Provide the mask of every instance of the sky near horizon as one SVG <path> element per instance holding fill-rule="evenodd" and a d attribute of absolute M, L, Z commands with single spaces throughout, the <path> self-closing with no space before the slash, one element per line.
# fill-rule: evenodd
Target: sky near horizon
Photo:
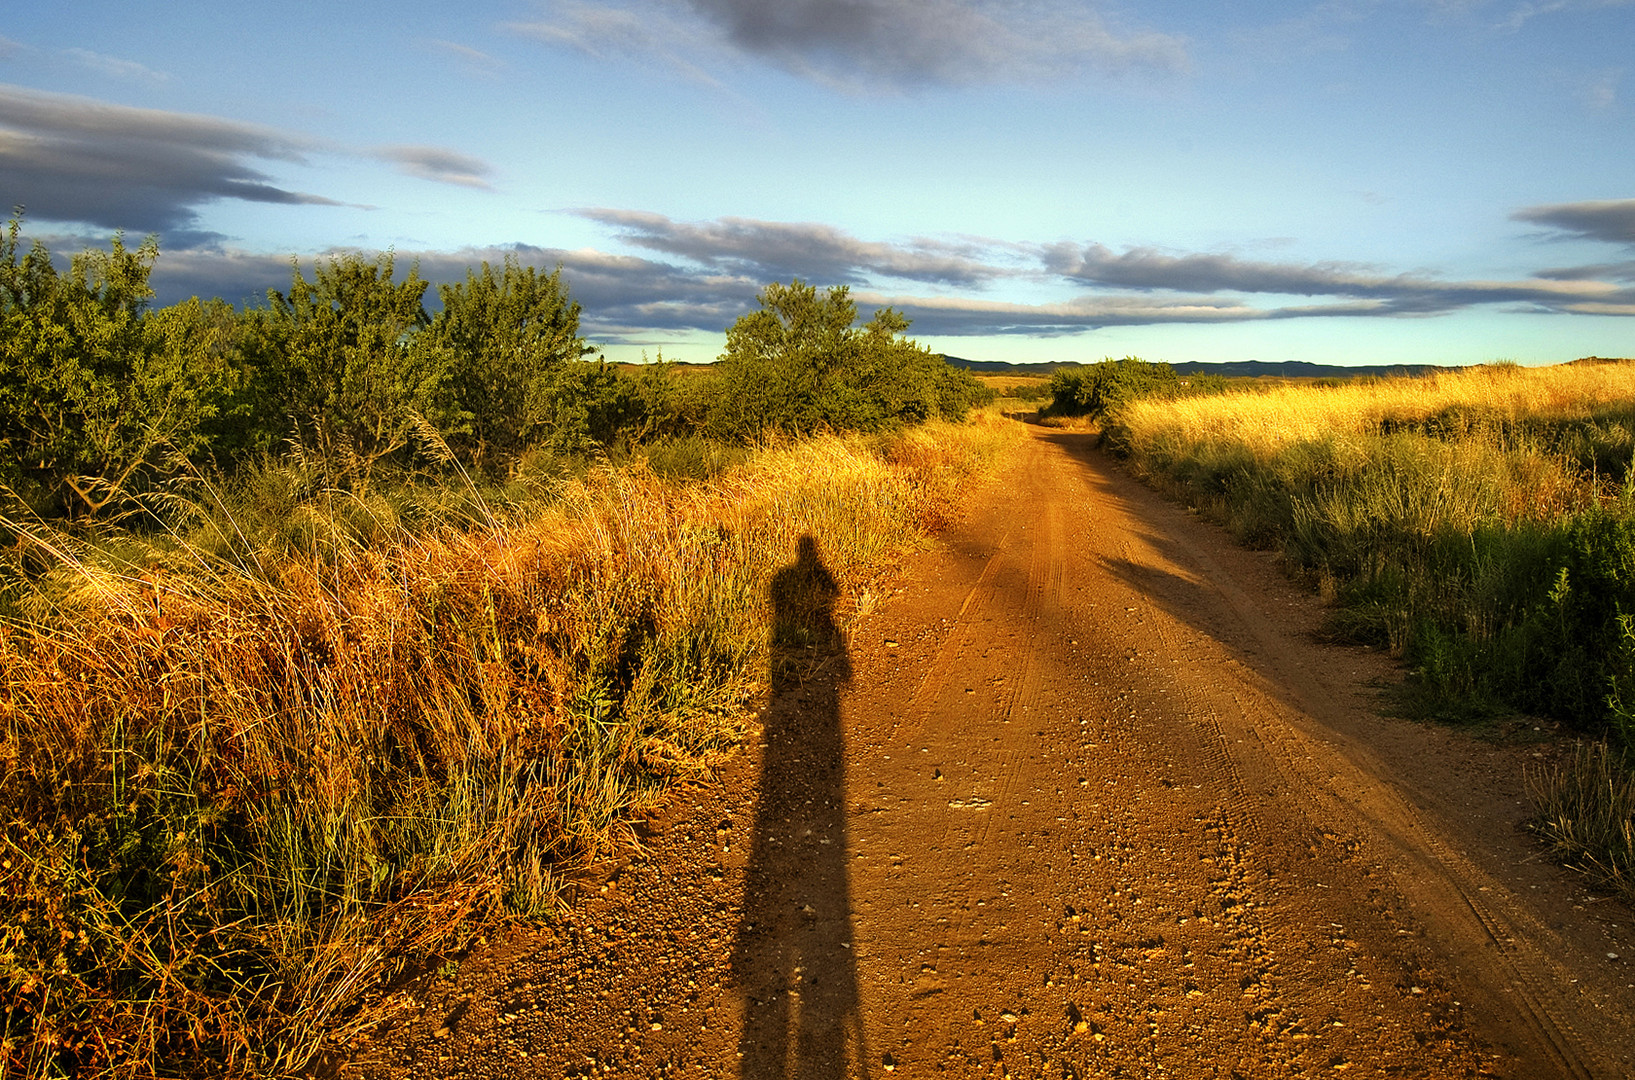
<path fill-rule="evenodd" d="M 913 319 L 910 335 L 939 351 L 976 359 L 1039 362 L 1135 355 L 1163 361 L 1305 360 L 1323 363 L 1546 363 L 1635 352 L 1635 0 L 1347 0 L 1190 3 L 1179 0 L 512 0 L 276 5 L 86 0 L 14 7 L 0 34 L 0 201 L 25 207 L 24 232 L 61 254 L 157 232 L 162 251 L 153 276 L 160 303 L 202 293 L 241 302 L 289 284 L 291 259 L 385 249 L 435 283 L 508 255 L 561 273 L 584 311 L 581 329 L 613 359 L 713 360 L 725 329 L 771 280 L 849 286 L 864 316 L 887 304 Z"/>

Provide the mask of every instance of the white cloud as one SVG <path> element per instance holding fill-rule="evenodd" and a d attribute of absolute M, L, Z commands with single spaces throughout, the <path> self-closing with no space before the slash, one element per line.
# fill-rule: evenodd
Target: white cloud
<path fill-rule="evenodd" d="M 1635 0 L 1542 0 L 1542 2 L 1527 2 L 1512 6 L 1499 23 L 1500 28 L 1509 31 L 1517 31 L 1536 18 L 1553 15 L 1561 12 L 1592 11 L 1627 6 Z"/>
<path fill-rule="evenodd" d="M 1447 280 L 1406 274 L 1385 275 L 1355 264 L 1337 262 L 1281 263 L 1243 260 L 1228 254 L 1205 253 L 1167 254 L 1150 247 L 1132 248 L 1118 255 L 1102 245 L 1055 245 L 1042 249 L 1045 265 L 1063 277 L 1101 286 L 1211 294 L 1224 291 L 1283 295 L 1356 297 L 1376 301 L 1372 314 L 1424 314 L 1489 303 L 1531 303 L 1553 308 L 1570 301 L 1602 298 L 1620 290 L 1616 285 L 1598 281 L 1530 278 L 1522 281 Z"/>
<path fill-rule="evenodd" d="M 281 204 L 338 205 L 334 200 L 279 187 L 250 162 L 257 159 L 304 163 L 308 153 L 323 148 L 317 140 L 270 128 L 206 116 L 128 107 L 76 96 L 48 93 L 0 83 L 0 176 L 5 177 L 6 201 L 26 206 L 31 216 L 62 222 L 79 222 L 108 228 L 168 232 L 176 243 L 194 243 L 208 235 L 197 231 L 197 206 L 222 198 Z"/>
<path fill-rule="evenodd" d="M 460 43 L 439 39 L 428 39 L 427 45 L 456 59 L 465 69 L 487 76 L 496 75 L 507 66 L 504 61 L 473 47 Z"/>
<path fill-rule="evenodd" d="M 1595 200 L 1528 207 L 1511 214 L 1513 219 L 1543 224 L 1581 238 L 1619 244 L 1635 245 L 1635 198 L 1627 199 Z"/>
<path fill-rule="evenodd" d="M 408 175 L 440 183 L 489 190 L 492 167 L 484 160 L 442 147 L 415 145 L 385 146 L 366 151 L 340 146 L 298 133 L 209 116 L 130 107 L 87 98 L 0 84 L 0 195 L 8 205 L 23 205 L 32 219 L 163 234 L 168 246 L 187 248 L 224 238 L 198 229 L 200 206 L 216 200 L 231 199 L 274 204 L 340 206 L 337 200 L 280 186 L 256 163 L 269 160 L 304 166 L 312 154 L 363 155 L 389 162 Z"/>
<path fill-rule="evenodd" d="M 1623 69 L 1614 69 L 1596 73 L 1583 87 L 1583 100 L 1588 107 L 1597 111 L 1607 111 L 1618 105 L 1620 84 L 1624 73 Z"/>
<path fill-rule="evenodd" d="M 757 292 L 769 281 L 798 277 L 818 285 L 851 284 L 860 307 L 893 306 L 913 320 L 916 334 L 1057 336 L 1111 326 L 1222 324 L 1316 318 L 1421 318 L 1477 307 L 1577 315 L 1635 316 L 1635 264 L 1618 263 L 1545 271 L 1521 280 L 1444 280 L 1420 274 L 1390 274 L 1349 262 L 1259 262 L 1219 253 L 1169 253 L 1145 246 L 1115 252 L 1100 244 L 1023 244 L 964 238 L 887 242 L 861 239 L 827 225 L 729 219 L 681 224 L 656 213 L 596 209 L 580 215 L 612 227 L 619 239 L 669 258 L 515 244 L 447 251 L 398 251 L 400 266 L 416 263 L 430 282 L 454 281 L 483 259 L 497 265 L 508 255 L 548 271 L 560 265 L 573 297 L 583 305 L 585 330 L 601 341 L 632 340 L 657 332 L 722 330 L 755 305 Z M 237 300 L 288 284 L 289 259 L 210 248 L 163 252 L 153 278 L 164 302 L 200 291 Z M 1067 300 L 1034 303 L 981 294 L 1011 283 L 1079 290 Z M 1608 223 L 1598 203 L 1532 208 L 1540 217 L 1600 228 Z M 913 282 L 944 294 L 886 291 L 878 282 L 890 279 Z"/>
<path fill-rule="evenodd" d="M 691 59 L 696 55 L 721 51 L 696 19 L 687 19 L 657 2 L 647 3 L 642 11 L 603 7 L 567 0 L 554 4 L 552 18 L 505 24 L 509 31 L 554 47 L 572 48 L 603 61 L 622 55 L 658 59 L 684 78 L 718 89 L 721 83 Z"/>
<path fill-rule="evenodd" d="M 731 217 L 700 223 L 680 223 L 655 213 L 606 209 L 584 209 L 577 215 L 614 227 L 620 238 L 628 243 L 767 281 L 797 276 L 833 283 L 859 283 L 873 275 L 958 285 L 979 285 L 1017 272 L 993 260 L 1004 253 L 1001 245 L 981 240 L 947 241 L 921 238 L 898 244 L 861 240 L 835 227 L 816 223 L 783 223 Z"/>

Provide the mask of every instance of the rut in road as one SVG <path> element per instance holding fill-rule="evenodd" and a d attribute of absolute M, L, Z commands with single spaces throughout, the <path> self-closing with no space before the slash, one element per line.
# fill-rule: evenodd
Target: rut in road
<path fill-rule="evenodd" d="M 1291 636 L 1268 601 L 1223 569 L 1219 535 L 1121 475 L 1082 434 L 1041 431 L 936 550 L 916 558 L 895 594 L 801 684 L 784 683 L 762 717 L 762 737 L 711 788 L 684 797 L 653 851 L 580 905 L 554 934 L 515 937 L 478 960 L 457 1005 L 429 993 L 400 1043 L 354 1066 L 365 1075 L 811 1077 L 974 1076 L 1274 1078 L 1311 1075 L 1582 1077 L 1627 1076 L 1631 1049 L 1629 1001 L 1607 981 L 1590 1009 L 1558 939 L 1472 858 L 1420 795 L 1403 790 L 1358 733 L 1374 705 L 1355 669 L 1380 657 Z M 821 544 L 805 546 L 783 580 L 822 582 Z M 830 639 L 827 609 L 819 603 L 794 640 Z M 463 1018 L 427 1036 L 451 1007 Z"/>

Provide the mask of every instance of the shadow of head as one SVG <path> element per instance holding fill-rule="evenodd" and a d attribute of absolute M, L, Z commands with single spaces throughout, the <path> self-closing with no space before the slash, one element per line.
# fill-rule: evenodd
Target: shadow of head
<path fill-rule="evenodd" d="M 844 651 L 843 637 L 834 617 L 834 607 L 840 592 L 837 582 L 822 559 L 815 539 L 809 533 L 799 538 L 795 562 L 779 570 L 772 580 L 770 591 L 773 613 L 770 639 L 772 678 L 775 689 L 800 681 L 807 669 Z"/>

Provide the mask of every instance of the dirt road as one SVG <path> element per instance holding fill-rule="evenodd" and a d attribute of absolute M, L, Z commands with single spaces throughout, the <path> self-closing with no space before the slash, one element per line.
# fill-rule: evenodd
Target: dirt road
<path fill-rule="evenodd" d="M 1272 564 L 1121 475 L 1081 434 L 1042 431 L 937 548 L 914 559 L 891 596 L 838 648 L 818 544 L 781 575 L 779 649 L 830 656 L 800 684 L 780 675 L 756 744 L 711 783 L 682 793 L 665 819 L 650 824 L 651 848 L 586 897 L 559 926 L 490 942 L 449 978 L 429 978 L 405 993 L 402 1020 L 359 1048 L 348 1073 L 369 1076 L 929 1076 L 1172 1077 L 1399 1076 L 1614 1077 L 1635 1074 L 1635 950 L 1626 945 L 1630 914 L 1540 858 L 1524 831 L 1520 771 L 1561 751 L 1546 731 L 1501 745 L 1379 716 L 1375 686 L 1396 676 L 1379 654 L 1317 643 L 1320 605 L 1280 578 Z"/>

